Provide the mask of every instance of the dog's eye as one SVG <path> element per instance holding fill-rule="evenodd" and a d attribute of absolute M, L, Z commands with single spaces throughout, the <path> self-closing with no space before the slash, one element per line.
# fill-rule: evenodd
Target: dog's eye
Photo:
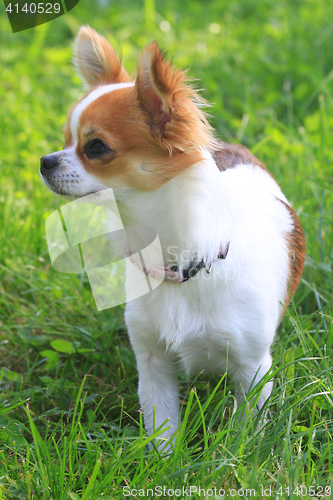
<path fill-rule="evenodd" d="M 107 152 L 111 151 L 109 147 L 100 139 L 94 139 L 85 144 L 84 151 L 88 158 L 96 158 L 101 156 Z"/>

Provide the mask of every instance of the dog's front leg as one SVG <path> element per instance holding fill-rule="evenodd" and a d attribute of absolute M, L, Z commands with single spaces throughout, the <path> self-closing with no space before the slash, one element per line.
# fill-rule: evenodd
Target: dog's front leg
<path fill-rule="evenodd" d="M 139 388 L 138 390 L 140 402 L 144 417 L 145 426 L 147 431 L 150 435 L 163 424 L 163 431 L 157 439 L 159 450 L 170 450 L 170 439 L 175 440 L 175 435 L 173 436 L 178 427 L 179 419 L 179 402 L 178 393 L 177 370 L 174 359 L 162 352 L 154 353 L 150 351 L 136 353 L 139 376 Z M 165 444 L 168 442 L 169 446 Z"/>

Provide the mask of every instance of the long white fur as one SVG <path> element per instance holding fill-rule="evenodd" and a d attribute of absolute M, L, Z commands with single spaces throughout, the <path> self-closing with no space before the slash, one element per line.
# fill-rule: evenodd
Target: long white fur
<path fill-rule="evenodd" d="M 286 200 L 277 184 L 264 170 L 252 165 L 241 165 L 221 173 L 208 153 L 203 163 L 194 165 L 155 192 L 149 193 L 130 192 L 122 202 L 134 221 L 151 225 L 157 229 L 166 257 L 168 253 L 168 242 L 177 247 L 178 265 L 184 265 L 181 256 L 182 250 L 195 249 L 199 256 L 209 262 L 221 243 L 231 241 L 227 259 L 215 261 L 210 276 L 203 271 L 186 283 L 177 285 L 166 283 L 158 287 L 149 295 L 127 304 L 125 318 L 131 340 L 137 359 L 139 374 L 139 396 L 148 432 L 153 433 L 153 406 L 155 406 L 155 429 L 169 417 L 172 430 L 164 432 L 162 436 L 167 437 L 177 429 L 179 415 L 177 381 L 177 372 L 181 367 L 189 374 L 203 370 L 221 373 L 227 368 L 234 379 L 236 396 L 239 404 L 255 377 L 257 382 L 271 367 L 270 347 L 282 312 L 281 302 L 285 300 L 289 270 L 286 237 L 293 226 L 289 213 L 278 199 Z M 259 401 L 259 407 L 270 394 L 272 383 L 265 386 Z M 130 273 L 126 283 L 130 289 L 133 285 Z"/>
<path fill-rule="evenodd" d="M 240 165 L 220 173 L 209 152 L 205 152 L 204 160 L 190 167 L 155 191 L 147 192 L 113 186 L 121 215 L 131 223 L 155 228 L 159 234 L 165 261 L 176 261 L 180 268 L 187 265 L 193 254 L 211 263 L 219 248 L 230 241 L 230 249 L 226 260 L 216 260 L 209 276 L 202 269 L 196 277 L 183 284 L 162 283 L 150 293 L 126 305 L 125 318 L 132 345 L 136 355 L 139 374 L 139 395 L 147 431 L 151 434 L 169 418 L 170 430 L 164 430 L 162 437 L 168 438 L 177 430 L 179 423 L 179 410 L 177 380 L 177 371 L 182 368 L 189 374 L 203 370 L 221 373 L 227 368 L 234 380 L 236 396 L 239 404 L 254 379 L 258 381 L 271 367 L 270 347 L 282 312 L 282 304 L 286 296 L 289 269 L 286 237 L 294 227 L 289 212 L 279 200 L 287 201 L 279 187 L 266 171 L 252 164 Z M 74 148 L 56 153 L 62 167 L 52 182 L 62 190 L 67 189 L 69 194 L 80 196 L 111 186 L 87 173 L 76 154 Z M 79 104 L 71 125 L 75 133 L 82 110 L 107 89 L 95 90 Z M 263 389 L 259 402 L 260 407 L 271 392 L 272 383 L 268 383 Z M 65 176 L 75 173 L 76 183 L 66 187 Z M 130 289 L 134 284 L 129 272 L 126 286 Z"/>

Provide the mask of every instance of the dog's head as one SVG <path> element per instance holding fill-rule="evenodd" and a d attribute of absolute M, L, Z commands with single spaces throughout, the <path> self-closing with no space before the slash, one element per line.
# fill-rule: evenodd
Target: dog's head
<path fill-rule="evenodd" d="M 65 149 L 45 156 L 41 160 L 40 172 L 44 182 L 54 193 L 79 197 L 111 187 L 120 190 L 129 187 L 147 191 L 156 189 L 183 170 L 201 159 L 202 148 L 208 147 L 212 141 L 210 128 L 200 107 L 202 100 L 187 82 L 185 73 L 175 68 L 166 61 L 155 41 L 146 47 L 139 62 L 136 80 L 132 81 L 110 44 L 101 36 L 89 27 L 82 27 L 76 40 L 74 62 L 89 92 L 72 108 L 64 129 Z"/>

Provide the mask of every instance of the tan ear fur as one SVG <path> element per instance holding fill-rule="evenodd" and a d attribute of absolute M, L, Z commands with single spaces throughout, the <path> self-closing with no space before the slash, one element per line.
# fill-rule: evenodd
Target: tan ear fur
<path fill-rule="evenodd" d="M 105 84 L 130 82 L 131 80 L 125 69 L 124 69 L 120 60 L 111 46 L 104 37 L 100 35 L 94 30 L 88 26 L 81 27 L 75 42 L 74 51 L 74 63 L 80 74 L 86 86 L 90 90 L 99 85 Z"/>
<path fill-rule="evenodd" d="M 211 133 L 211 128 L 204 114 L 199 108 L 206 103 L 187 82 L 186 73 L 172 66 L 172 64 L 164 59 L 163 54 L 155 41 L 146 47 L 140 60 L 136 82 L 136 86 L 140 105 L 147 117 L 147 122 L 154 138 L 165 148 L 172 152 L 198 153 L 202 147 L 210 147 L 215 141 Z"/>

